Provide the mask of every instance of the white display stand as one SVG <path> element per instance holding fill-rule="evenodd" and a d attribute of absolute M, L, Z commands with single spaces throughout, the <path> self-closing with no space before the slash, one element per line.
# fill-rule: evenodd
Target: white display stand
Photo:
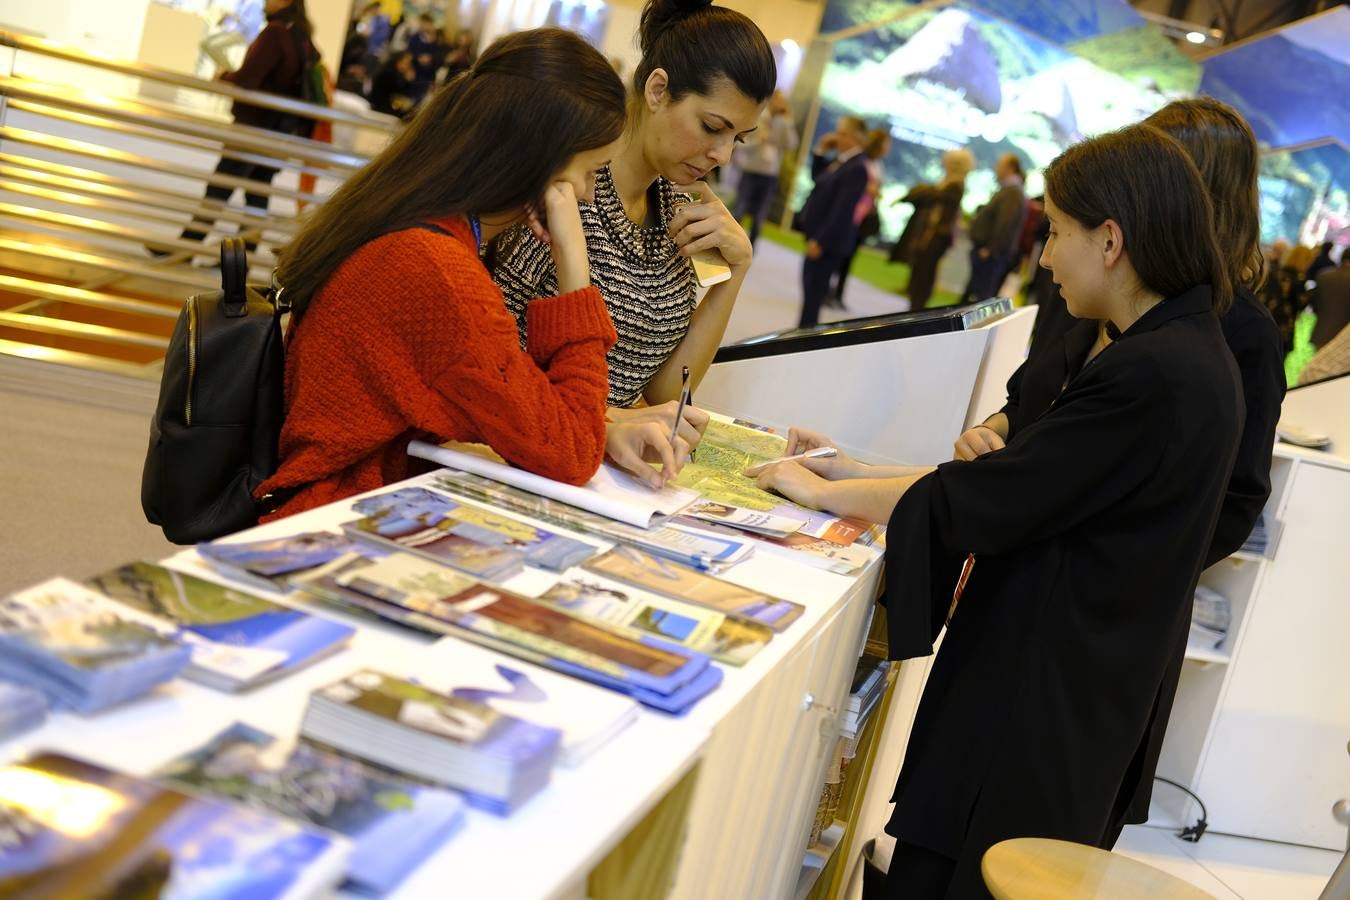
<path fill-rule="evenodd" d="M 842 704 L 858 657 L 880 569 L 880 553 L 857 578 L 831 574 L 793 560 L 792 552 L 764 547 L 724 577 L 805 604 L 806 613 L 743 668 L 725 667 L 724 683 L 681 719 L 649 712 L 575 770 L 556 769 L 550 787 L 507 819 L 472 810 L 467 826 L 415 872 L 390 897 L 443 896 L 448 885 L 460 897 L 544 898 L 585 896 L 587 875 L 694 765 L 700 766 L 672 897 L 784 897 L 796 882 Z M 364 666 L 415 675 L 418 658 L 434 641 L 388 624 L 350 616 L 297 595 L 295 602 L 360 627 L 350 650 L 243 696 L 232 696 L 179 680 L 140 700 L 89 718 L 56 713 L 42 729 L 0 745 L 4 762 L 41 747 L 61 750 L 137 774 L 147 774 L 239 719 L 282 736 L 296 734 L 309 692 Z M 347 501 L 243 533 L 250 539 L 331 527 L 354 517 Z M 529 594 L 545 588 L 552 575 L 529 570 L 507 584 Z M 188 549 L 168 560 L 174 566 L 221 580 Z M 650 885 L 651 896 L 663 896 L 662 885 Z"/>
<path fill-rule="evenodd" d="M 709 371 L 697 390 L 697 404 L 721 412 L 753 411 L 758 421 L 778 426 L 798 425 L 828 434 L 847 452 L 871 461 L 918 465 L 935 464 L 952 458 L 953 443 L 969 422 L 977 422 L 1002 406 L 1007 379 L 1024 359 L 1037 307 L 1029 306 L 969 330 L 810 350 L 716 364 Z"/>
<path fill-rule="evenodd" d="M 1218 651 L 1188 651 L 1159 766 L 1159 774 L 1191 787 L 1206 804 L 1212 831 L 1343 851 L 1346 830 L 1331 817 L 1331 803 L 1350 793 L 1350 769 L 1344 753 L 1350 734 L 1350 658 L 1346 641 L 1350 628 L 1350 458 L 1277 443 L 1272 464 L 1272 493 L 1265 509 L 1272 540 L 1264 557 L 1240 553 L 1206 570 L 1201 581 L 1227 595 L 1234 614 L 1228 643 Z M 1336 435 L 1339 446 L 1350 446 L 1350 377 L 1289 392 L 1282 415 L 1310 430 Z M 1199 814 L 1193 802 L 1163 785 L 1155 790 L 1155 822 L 1189 822 Z"/>

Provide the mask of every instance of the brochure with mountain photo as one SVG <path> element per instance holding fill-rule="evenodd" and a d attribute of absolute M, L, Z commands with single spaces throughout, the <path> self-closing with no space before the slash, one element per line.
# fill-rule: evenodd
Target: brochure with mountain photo
<path fill-rule="evenodd" d="M 94 898 L 186 900 L 205 898 L 247 898 L 251 900 L 304 900 L 329 897 L 342 879 L 351 845 L 339 835 L 266 812 L 195 795 L 63 755 L 45 753 L 0 768 L 0 896 L 19 898 Z"/>
<path fill-rule="evenodd" d="M 289 749 L 274 736 L 239 721 L 219 733 L 207 743 L 159 769 L 157 779 L 205 795 L 267 811 L 334 831 L 352 840 L 352 853 L 347 875 L 348 885 L 365 892 L 383 894 L 393 889 L 406 874 L 451 837 L 464 821 L 465 802 L 459 794 L 401 777 L 335 751 L 302 740 Z"/>
<path fill-rule="evenodd" d="M 805 611 L 802 605 L 716 578 L 677 563 L 654 556 L 636 548 L 618 545 L 606 553 L 587 562 L 583 569 L 690 603 L 741 617 L 767 626 L 775 631 L 783 631 Z"/>
<path fill-rule="evenodd" d="M 221 540 L 197 544 L 197 553 L 211 566 L 224 574 L 268 591 L 286 591 L 289 577 L 327 563 L 354 548 L 354 541 L 346 535 L 327 531 L 301 533 L 263 540 L 244 542 Z"/>
<path fill-rule="evenodd" d="M 348 645 L 355 628 L 270 601 L 251 593 L 151 563 L 137 562 L 94 576 L 87 583 L 116 602 L 148 618 L 176 628 L 178 636 L 192 646 L 192 661 L 184 675 L 215 690 L 235 691 L 249 689 L 288 674 L 327 657 Z"/>

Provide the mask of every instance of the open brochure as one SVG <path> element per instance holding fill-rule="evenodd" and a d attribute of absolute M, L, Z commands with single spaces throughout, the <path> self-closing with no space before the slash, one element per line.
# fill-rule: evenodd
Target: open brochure
<path fill-rule="evenodd" d="M 651 527 L 658 519 L 678 512 L 700 497 L 695 491 L 669 485 L 661 490 L 656 490 L 609 464 L 603 464 L 587 484 L 580 487 L 565 484 L 478 456 L 413 440 L 408 449 L 409 454 L 458 470 L 483 476 L 620 521 L 644 528 Z"/>

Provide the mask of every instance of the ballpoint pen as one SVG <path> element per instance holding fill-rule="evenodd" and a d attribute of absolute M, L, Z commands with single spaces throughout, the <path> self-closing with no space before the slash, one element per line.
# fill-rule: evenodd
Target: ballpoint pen
<path fill-rule="evenodd" d="M 674 420 L 670 437 L 670 442 L 673 448 L 678 434 L 678 429 L 682 419 L 683 411 L 689 400 L 689 369 L 687 365 L 682 368 L 682 384 L 679 402 Z"/>
<path fill-rule="evenodd" d="M 833 458 L 838 454 L 837 449 L 832 447 L 821 447 L 815 449 L 748 466 L 743 471 L 744 475 L 753 477 L 759 474 L 769 467 L 784 462 L 808 459 Z"/>

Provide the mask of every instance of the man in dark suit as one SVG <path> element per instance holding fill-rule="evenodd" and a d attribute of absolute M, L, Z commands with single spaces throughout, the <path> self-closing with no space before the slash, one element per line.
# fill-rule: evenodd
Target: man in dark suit
<path fill-rule="evenodd" d="M 994 171 L 999 183 L 999 188 L 988 203 L 978 209 L 971 221 L 970 234 L 972 243 L 970 279 L 963 295 L 962 302 L 980 301 L 996 295 L 1005 277 L 1017 263 L 1019 251 L 1018 245 L 1026 212 L 1022 167 L 1016 155 L 1006 152 L 997 161 Z"/>
<path fill-rule="evenodd" d="M 867 188 L 869 176 L 862 150 L 866 132 L 866 124 L 855 116 L 841 117 L 837 130 L 821 139 L 813 155 L 812 170 L 815 185 L 800 213 L 797 223 L 808 241 L 802 270 L 803 300 L 800 328 L 817 324 L 821 307 L 829 292 L 831 278 L 854 249 L 856 233 L 854 211 Z"/>
<path fill-rule="evenodd" d="M 1343 251 L 1339 268 L 1332 264 L 1330 268 L 1324 268 L 1317 276 L 1315 289 L 1310 296 L 1310 306 L 1318 318 L 1309 339 L 1315 347 L 1320 348 L 1327 344 L 1343 329 L 1350 324 L 1350 246 Z M 1329 250 L 1327 254 L 1330 263 Z"/>

